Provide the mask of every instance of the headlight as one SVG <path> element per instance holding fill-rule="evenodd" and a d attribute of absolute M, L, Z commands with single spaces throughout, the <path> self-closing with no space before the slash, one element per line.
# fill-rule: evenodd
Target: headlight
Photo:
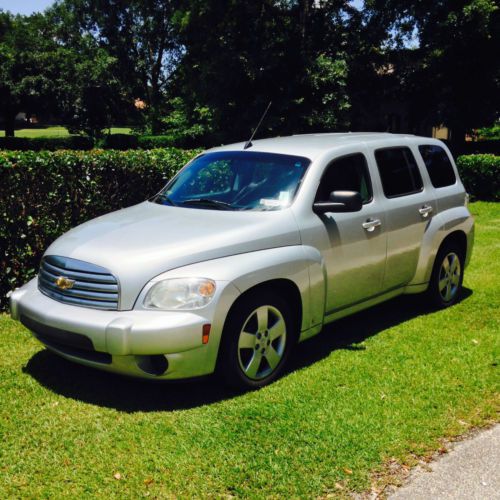
<path fill-rule="evenodd" d="M 144 306 L 150 309 L 173 310 L 189 310 L 202 308 L 210 302 L 215 294 L 216 286 L 214 281 L 203 278 L 179 278 L 177 279 L 168 279 L 157 283 L 151 287 L 144 300 Z"/>

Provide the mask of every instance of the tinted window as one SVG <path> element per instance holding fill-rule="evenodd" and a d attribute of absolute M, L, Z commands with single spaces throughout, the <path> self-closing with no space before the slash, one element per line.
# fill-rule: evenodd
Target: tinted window
<path fill-rule="evenodd" d="M 346 190 L 360 192 L 364 204 L 372 199 L 371 185 L 365 157 L 361 154 L 354 154 L 333 161 L 326 169 L 319 186 L 315 201 L 328 201 L 331 191 Z"/>
<path fill-rule="evenodd" d="M 386 197 L 396 197 L 411 194 L 420 191 L 423 185 L 419 170 L 414 157 L 410 149 L 405 146 L 400 148 L 391 148 L 376 150 L 375 155 L 382 182 L 384 193 Z"/>
<path fill-rule="evenodd" d="M 247 151 L 222 151 L 200 155 L 189 164 L 152 200 L 159 204 L 219 210 L 255 210 L 259 211 L 276 210 L 288 207 L 293 200 L 311 160 L 302 157 L 270 153 L 262 153 Z"/>
<path fill-rule="evenodd" d="M 451 185 L 455 183 L 456 179 L 452 164 L 448 156 L 442 147 L 434 145 L 421 145 L 419 149 L 427 169 L 433 186 L 437 188 Z"/>

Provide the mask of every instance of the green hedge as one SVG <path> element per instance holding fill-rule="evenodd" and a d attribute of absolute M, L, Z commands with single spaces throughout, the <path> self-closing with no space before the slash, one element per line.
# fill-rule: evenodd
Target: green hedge
<path fill-rule="evenodd" d="M 193 138 L 186 137 L 182 139 L 173 135 L 156 135 L 110 134 L 99 140 L 95 145 L 91 138 L 76 135 L 63 137 L 35 137 L 31 138 L 21 137 L 0 137 L 0 150 L 40 151 L 44 150 L 53 151 L 64 149 L 75 150 L 91 150 L 94 146 L 102 149 L 126 150 L 135 149 L 152 149 L 178 147 L 188 149 L 194 144 L 200 145 L 200 141 Z M 458 149 L 453 150 L 454 155 L 489 154 L 500 154 L 500 140 L 487 140 L 489 141 L 466 142 Z"/>
<path fill-rule="evenodd" d="M 113 134 L 107 136 L 101 141 L 100 146 L 105 149 L 129 150 L 130 149 L 146 149 L 171 148 L 177 146 L 173 137 L 168 135 L 142 136 L 127 134 Z"/>
<path fill-rule="evenodd" d="M 105 136 L 100 142 L 98 146 L 104 149 L 124 150 L 137 149 L 138 147 L 138 136 L 129 134 L 113 134 Z M 153 148 L 147 148 L 150 149 L 155 149 Z"/>
<path fill-rule="evenodd" d="M 171 136 L 167 135 L 158 135 L 154 136 L 138 136 L 138 147 L 142 149 L 149 149 L 169 147 L 173 147 L 175 141 Z"/>
<path fill-rule="evenodd" d="M 47 246 L 57 237 L 72 227 L 101 214 L 137 203 L 156 193 L 175 172 L 199 151 L 171 148 L 158 150 L 109 151 L 97 150 L 86 152 L 81 151 L 33 152 L 0 152 L 0 309 L 5 309 L 7 302 L 6 294 L 13 288 L 22 284 L 36 274 L 40 258 Z M 458 157 L 457 165 L 467 190 L 476 198 L 500 201 L 500 158 L 493 155 L 472 155 Z"/>
<path fill-rule="evenodd" d="M 467 191 L 475 199 L 495 201 L 500 201 L 500 156 L 496 156 L 492 154 L 480 154 L 476 155 L 468 155 L 458 157 L 456 163 L 463 183 Z"/>
<path fill-rule="evenodd" d="M 67 230 L 87 220 L 108 212 L 138 203 L 155 194 L 176 171 L 199 151 L 172 149 L 126 152 L 95 150 L 88 152 L 75 151 L 41 152 L 0 152 L 0 309 L 5 309 L 8 302 L 6 295 L 12 289 L 22 284 L 35 275 L 41 256 L 50 243 Z"/>
<path fill-rule="evenodd" d="M 0 150 L 23 151 L 40 151 L 44 150 L 53 151 L 65 149 L 74 150 L 89 150 L 94 148 L 94 142 L 90 137 L 76 136 L 56 137 L 36 137 L 32 138 L 20 137 L 0 137 Z M 135 149 L 153 149 L 179 147 L 188 148 L 192 140 L 183 142 L 170 135 L 142 136 L 131 134 L 110 134 L 97 141 L 95 146 L 101 149 L 126 150 Z"/>
<path fill-rule="evenodd" d="M 500 155 L 500 140 L 496 139 L 492 139 L 490 140 L 475 141 L 465 142 L 461 147 L 459 153 L 463 155 L 488 154 Z"/>
<path fill-rule="evenodd" d="M 54 151 L 63 149 L 74 150 L 90 150 L 95 146 L 91 138 L 74 135 L 76 136 L 52 137 L 36 137 L 32 138 L 18 137 L 0 137 L 0 150 L 31 151 L 43 151 L 41 150 Z"/>

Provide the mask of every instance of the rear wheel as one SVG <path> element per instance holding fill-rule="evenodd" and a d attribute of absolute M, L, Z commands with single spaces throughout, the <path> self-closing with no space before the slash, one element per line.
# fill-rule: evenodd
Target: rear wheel
<path fill-rule="evenodd" d="M 460 296 L 463 281 L 464 263 L 463 253 L 457 245 L 449 243 L 445 245 L 440 249 L 436 258 L 428 291 L 429 297 L 434 305 L 440 308 L 448 307 L 456 303 Z"/>
<path fill-rule="evenodd" d="M 221 348 L 221 372 L 226 382 L 231 385 L 246 388 L 259 388 L 275 380 L 282 372 L 296 338 L 297 325 L 294 324 L 290 310 L 286 302 L 281 297 L 277 297 L 267 292 L 259 294 L 252 294 L 242 299 L 229 314 L 224 330 Z"/>

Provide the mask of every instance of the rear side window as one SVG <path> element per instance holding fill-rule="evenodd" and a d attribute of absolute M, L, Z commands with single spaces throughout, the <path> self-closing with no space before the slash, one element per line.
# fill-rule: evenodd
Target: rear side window
<path fill-rule="evenodd" d="M 385 196 L 388 198 L 407 195 L 421 191 L 423 186 L 422 179 L 414 157 L 410 149 L 406 147 L 397 147 L 380 149 L 375 151 L 375 156 L 381 179 Z"/>
<path fill-rule="evenodd" d="M 364 155 L 360 153 L 356 153 L 348 156 L 342 157 L 331 162 L 324 173 L 319 186 L 315 201 L 328 201 L 332 191 L 339 191 L 346 190 L 360 192 L 363 203 L 370 202 L 372 198 L 372 190 L 366 160 Z"/>
<path fill-rule="evenodd" d="M 436 188 L 444 187 L 455 184 L 456 178 L 454 170 L 450 160 L 446 152 L 442 147 L 434 145 L 420 145 L 419 149 L 430 177 L 432 185 Z"/>

